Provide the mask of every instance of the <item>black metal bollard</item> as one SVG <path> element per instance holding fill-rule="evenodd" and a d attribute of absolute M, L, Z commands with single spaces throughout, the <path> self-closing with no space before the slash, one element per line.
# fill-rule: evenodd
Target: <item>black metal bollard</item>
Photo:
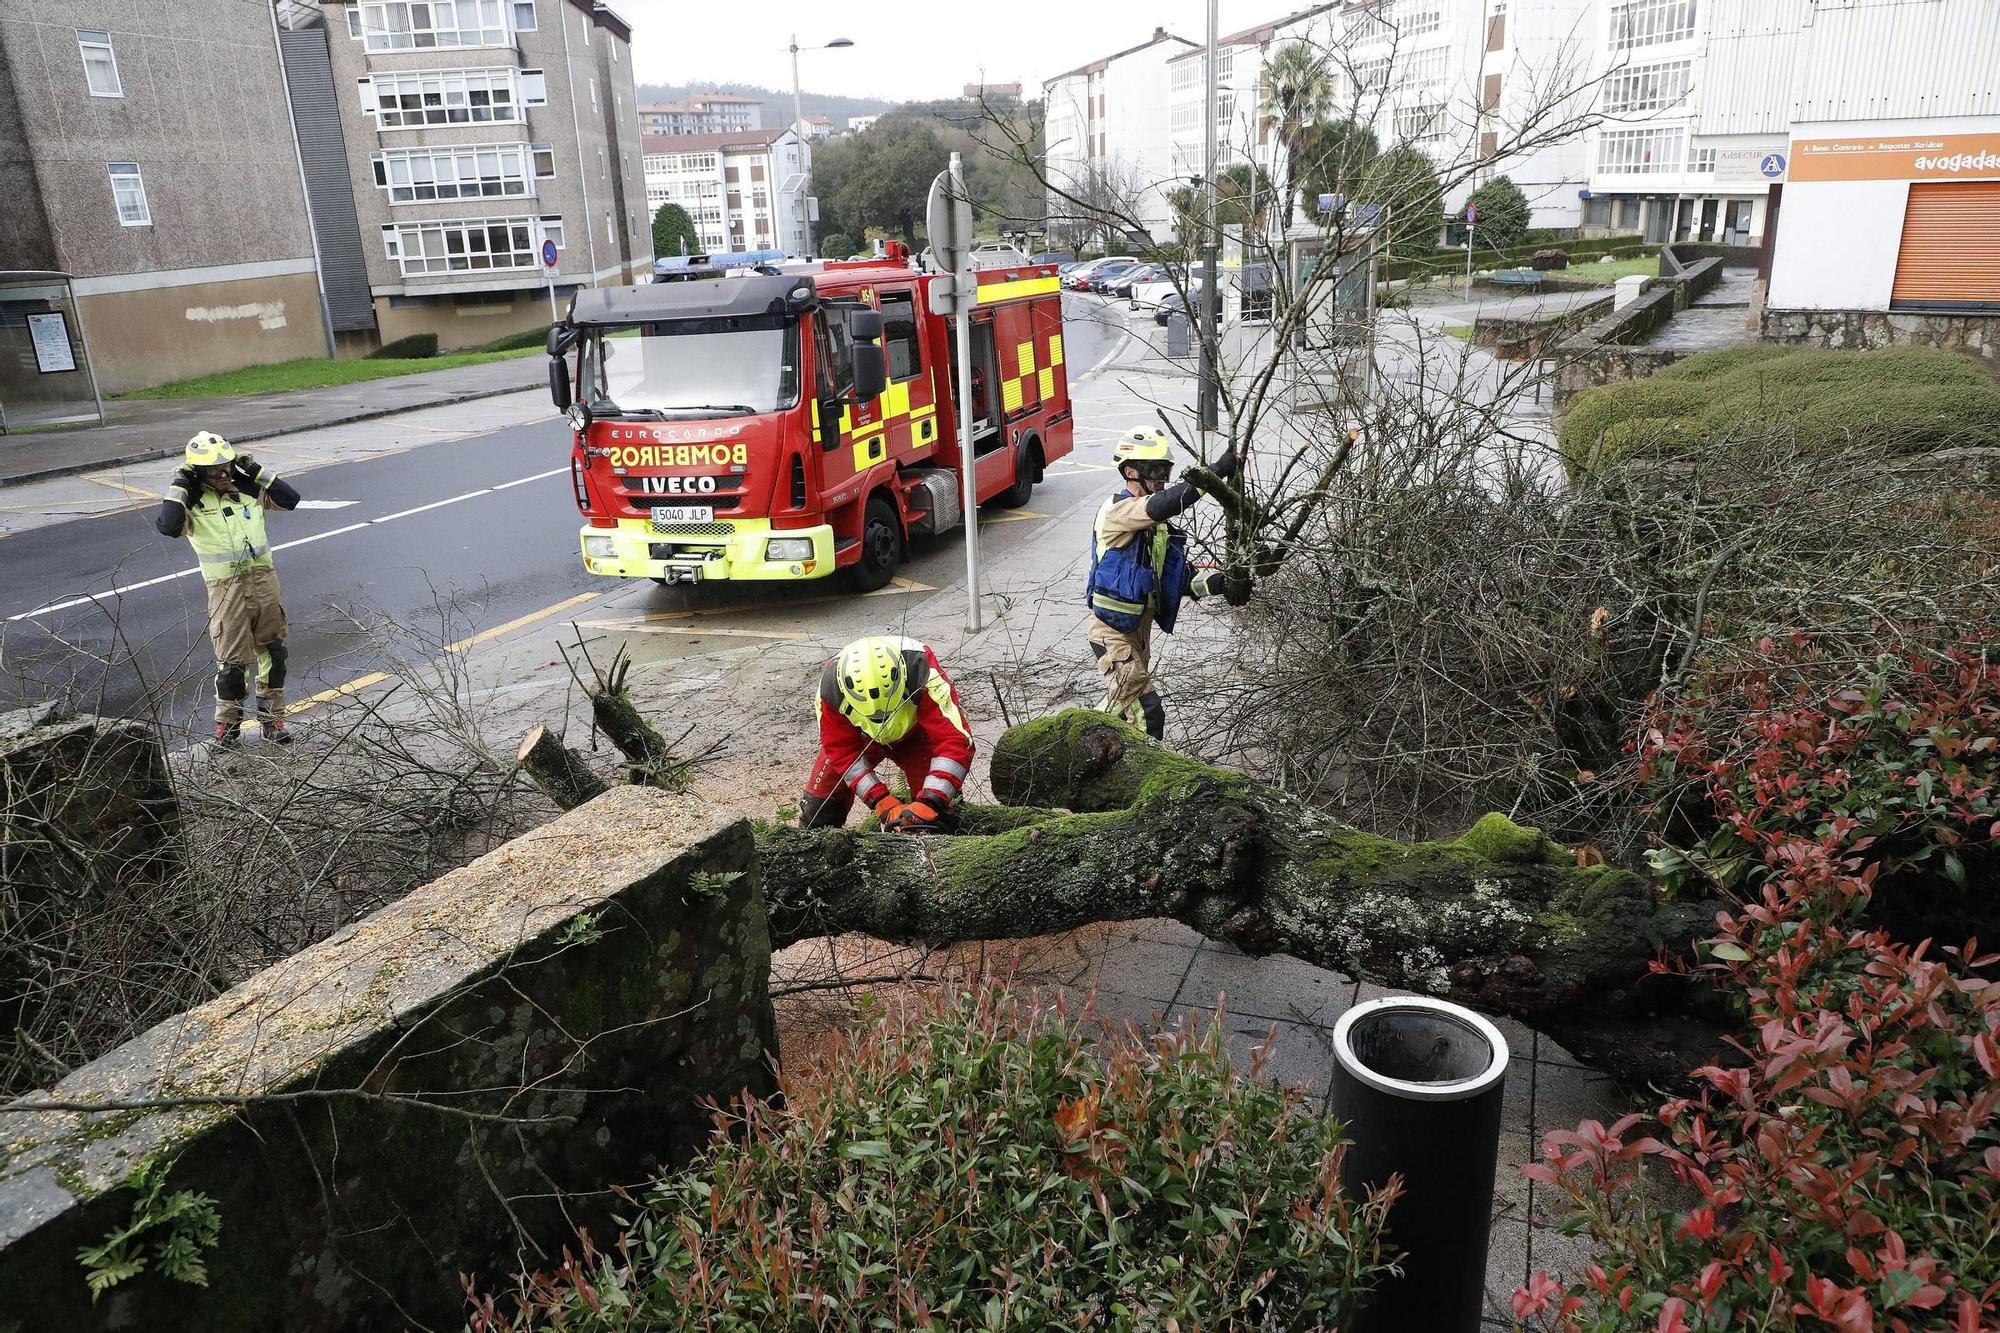
<path fill-rule="evenodd" d="M 1352 1139 L 1343 1170 L 1343 1185 L 1356 1199 L 1400 1172 L 1405 1190 L 1388 1215 L 1389 1242 L 1405 1254 L 1402 1277 L 1387 1279 L 1355 1323 L 1355 1333 L 1477 1333 L 1481 1312 L 1508 1047 L 1500 1032 L 1485 1018 L 1450 1002 L 1415 996 L 1373 1000 L 1344 1013 L 1334 1029 L 1335 1068 L 1329 1108 Z"/>

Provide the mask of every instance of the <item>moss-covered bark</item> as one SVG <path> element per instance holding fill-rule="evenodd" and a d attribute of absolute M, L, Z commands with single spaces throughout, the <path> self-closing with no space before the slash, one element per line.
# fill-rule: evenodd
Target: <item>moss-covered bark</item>
<path fill-rule="evenodd" d="M 1010 808 L 970 826 L 1004 831 L 952 838 L 915 839 L 841 830 L 764 829 L 758 834 L 775 943 L 819 935 L 855 930 L 887 939 L 936 942 L 1046 934 L 1100 921 L 1170 916 L 1253 953 L 1281 951 L 1373 982 L 1447 996 L 1492 1013 L 1519 1016 L 1622 1076 L 1649 1077 L 1685 1058 L 1682 1050 L 1655 1051 L 1632 1036 L 1630 1019 L 1679 1000 L 1677 992 L 1648 993 L 1643 981 L 1658 950 L 1684 948 L 1713 914 L 1713 904 L 1667 904 L 1629 872 L 1582 867 L 1535 832 L 1490 814 L 1459 839 L 1406 845 L 1355 830 L 1263 783 L 1177 755 L 1102 714 L 1072 711 L 1012 728 L 992 758 L 993 789 Z"/>

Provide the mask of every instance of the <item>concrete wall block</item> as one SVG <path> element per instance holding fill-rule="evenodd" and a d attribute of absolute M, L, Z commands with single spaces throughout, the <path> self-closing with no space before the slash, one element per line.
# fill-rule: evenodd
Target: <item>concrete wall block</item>
<path fill-rule="evenodd" d="M 80 895 L 120 877 L 135 864 L 156 860 L 168 854 L 177 817 L 171 781 L 156 733 L 139 723 L 91 716 L 62 716 L 50 705 L 0 713 L 0 877 L 8 885 L 9 897 L 0 903 L 0 920 L 8 920 L 49 894 Z"/>
<path fill-rule="evenodd" d="M 692 1155 L 713 1128 L 696 1099 L 773 1090 L 768 935 L 749 824 L 717 815 L 693 798 L 623 786 L 424 888 L 81 1069 L 41 1098 L 91 1103 L 276 1094 L 289 1100 L 89 1113 L 50 1111 L 0 1116 L 0 1290 L 0 1332 L 97 1327 L 158 1330 L 365 1329 L 461 1323 L 460 1272 L 480 1274 L 490 1288 L 519 1267 L 549 1262 L 582 1225 L 608 1235 L 612 1183 L 636 1184 Z M 205 1289 L 144 1272 L 91 1305 L 76 1252 L 130 1222 L 134 1194 L 119 1186 L 142 1161 L 172 1160 L 169 1187 L 211 1194 L 223 1221 Z M 432 1100 L 511 1123 L 480 1121 L 386 1098 Z"/>

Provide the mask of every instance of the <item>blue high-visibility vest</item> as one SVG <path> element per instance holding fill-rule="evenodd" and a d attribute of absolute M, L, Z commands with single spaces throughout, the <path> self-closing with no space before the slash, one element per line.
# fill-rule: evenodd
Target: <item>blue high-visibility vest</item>
<path fill-rule="evenodd" d="M 1092 560 L 1085 594 L 1094 615 L 1112 628 L 1125 632 L 1136 630 L 1149 610 L 1163 631 L 1173 631 L 1180 604 L 1192 584 L 1193 572 L 1186 557 L 1184 533 L 1161 521 L 1147 538 L 1138 537 L 1122 546 L 1100 550 L 1095 525 L 1092 534 Z M 1105 507 L 1131 497 L 1130 491 L 1120 491 Z"/>

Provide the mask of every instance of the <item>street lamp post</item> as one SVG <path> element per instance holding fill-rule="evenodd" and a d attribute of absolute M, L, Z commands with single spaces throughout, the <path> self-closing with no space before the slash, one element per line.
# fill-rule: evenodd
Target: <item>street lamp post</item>
<path fill-rule="evenodd" d="M 814 246 L 807 204 L 809 186 L 807 133 L 802 113 L 800 80 L 798 58 L 800 49 L 795 32 L 791 37 L 789 48 L 791 58 L 794 90 L 794 115 L 793 130 L 796 137 L 800 168 L 797 201 L 798 216 L 804 235 L 804 258 L 811 260 L 814 256 Z M 804 48 L 810 50 L 839 49 L 853 47 L 854 41 L 846 38 L 837 38 L 820 46 Z"/>

